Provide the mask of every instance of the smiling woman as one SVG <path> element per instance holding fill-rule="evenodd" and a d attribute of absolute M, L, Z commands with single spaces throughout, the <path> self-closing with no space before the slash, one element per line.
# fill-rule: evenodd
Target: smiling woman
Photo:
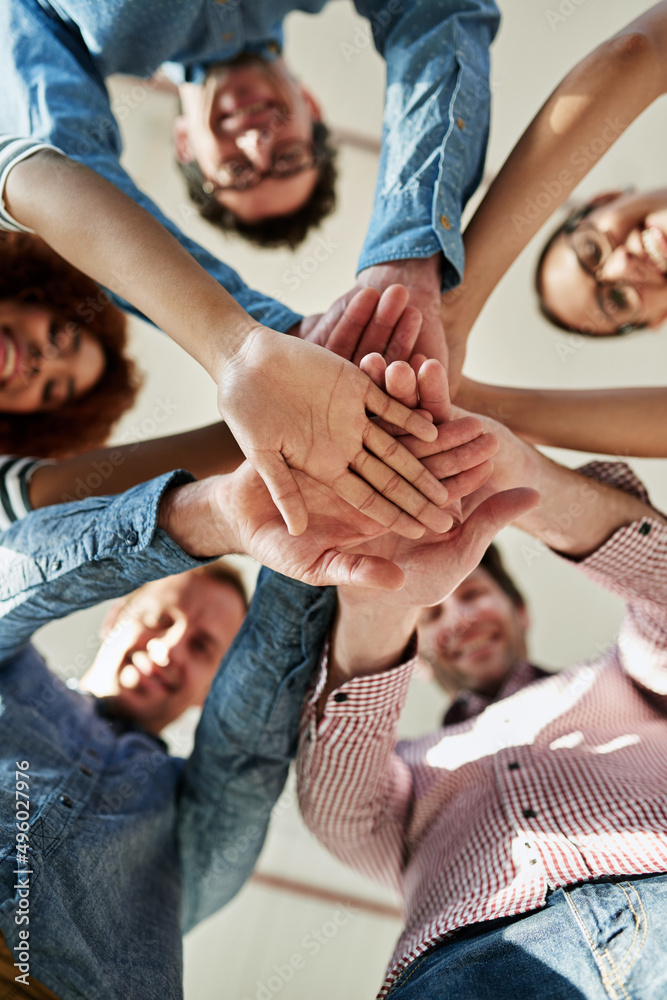
<path fill-rule="evenodd" d="M 0 238 L 0 453 L 62 458 L 102 444 L 121 415 L 131 407 L 141 382 L 133 362 L 125 356 L 126 320 L 94 282 L 59 257 L 38 237 L 22 233 L 1 233 Z"/>

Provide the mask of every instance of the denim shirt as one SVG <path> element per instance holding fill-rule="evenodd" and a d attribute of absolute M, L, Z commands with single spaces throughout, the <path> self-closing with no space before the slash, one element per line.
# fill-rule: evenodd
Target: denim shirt
<path fill-rule="evenodd" d="M 252 316 L 268 326 L 285 332 L 301 318 L 281 303 L 248 288 L 237 273 L 187 237 L 135 185 L 120 165 L 122 143 L 118 125 L 132 110 L 121 101 L 112 106 L 103 79 L 114 72 L 150 77 L 161 64 L 168 63 L 171 78 L 201 82 L 207 67 L 251 49 L 272 58 L 281 46 L 281 22 L 291 9 L 317 13 L 327 0 L 189 0 L 105 0 L 104 4 L 81 0 L 4 0 L 0 5 L 0 133 L 47 141 L 100 173 L 155 216 Z M 464 272 L 460 224 L 462 209 L 481 178 L 489 126 L 489 48 L 500 20 L 494 0 L 356 0 L 356 7 L 369 23 L 341 44 L 341 72 L 372 41 L 387 63 L 387 85 L 382 147 L 372 219 L 359 263 L 359 270 L 386 261 L 444 253 L 443 287 L 456 285 Z M 133 275 L 117 274 L 118 294 L 130 287 Z"/>
<path fill-rule="evenodd" d="M 19 944 L 19 931 L 29 930 L 30 973 L 63 1000 L 170 1000 L 182 997 L 182 934 L 231 899 L 251 873 L 265 836 L 271 809 L 281 792 L 295 748 L 300 712 L 309 678 L 319 659 L 335 601 L 333 590 L 318 590 L 263 570 L 246 620 L 218 672 L 203 711 L 192 756 L 186 762 L 168 755 L 161 741 L 138 728 L 116 731 L 98 711 L 96 699 L 70 690 L 51 673 L 28 640 L 36 628 L 70 612 L 125 593 L 147 581 L 200 565 L 155 525 L 163 491 L 189 478 L 183 473 L 171 473 L 113 498 L 96 498 L 31 513 L 0 536 L 0 929 L 10 950 Z M 27 774 L 29 803 L 28 869 L 18 860 L 16 787 L 21 775 Z M 16 887 L 27 878 L 29 891 Z"/>

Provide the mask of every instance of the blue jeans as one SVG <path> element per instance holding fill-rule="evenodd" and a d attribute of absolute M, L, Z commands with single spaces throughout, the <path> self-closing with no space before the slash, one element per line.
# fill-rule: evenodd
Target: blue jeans
<path fill-rule="evenodd" d="M 665 1000 L 667 996 L 667 874 L 630 879 L 614 878 L 556 891 L 549 895 L 545 908 L 523 915 L 492 921 L 462 930 L 418 958 L 401 974 L 388 995 L 393 1000 L 523 1000 Z"/>

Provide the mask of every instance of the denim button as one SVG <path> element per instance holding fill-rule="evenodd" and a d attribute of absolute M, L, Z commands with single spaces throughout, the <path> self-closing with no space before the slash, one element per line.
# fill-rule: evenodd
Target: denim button
<path fill-rule="evenodd" d="M 74 804 L 71 798 L 66 795 L 62 795 L 60 798 L 61 803 L 67 808 L 72 808 Z"/>
<path fill-rule="evenodd" d="M 89 777 L 91 777 L 93 773 L 88 767 L 82 765 L 79 769 L 80 769 L 81 773 Z"/>
<path fill-rule="evenodd" d="M 59 571 L 62 566 L 62 562 L 60 559 L 56 558 L 52 561 L 52 569 L 55 571 Z"/>
<path fill-rule="evenodd" d="M 98 757 L 98 753 L 94 749 L 90 748 L 86 751 L 91 757 L 96 758 Z"/>
<path fill-rule="evenodd" d="M 333 697 L 334 702 L 341 703 L 346 702 L 348 698 L 347 694 L 343 692 L 337 692 Z"/>
<path fill-rule="evenodd" d="M 133 530 L 128 533 L 126 537 L 126 541 L 128 545 L 135 545 L 138 540 L 138 535 L 136 531 Z"/>
<path fill-rule="evenodd" d="M 523 817 L 527 819 L 534 818 L 538 815 L 537 814 L 533 809 L 528 808 L 523 810 Z"/>

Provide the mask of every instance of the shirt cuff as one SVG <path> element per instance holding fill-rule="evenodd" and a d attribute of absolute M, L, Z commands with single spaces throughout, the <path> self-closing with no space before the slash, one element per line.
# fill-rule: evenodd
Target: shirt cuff
<path fill-rule="evenodd" d="M 17 164 L 41 150 L 50 150 L 61 153 L 56 147 L 50 144 L 19 137 L 8 136 L 0 138 L 0 229 L 15 232 L 35 233 L 33 230 L 23 225 L 13 218 L 6 207 L 4 197 L 5 185 L 10 172 Z"/>
<path fill-rule="evenodd" d="M 415 631 L 409 642 L 404 662 L 380 673 L 353 677 L 330 693 L 326 701 L 322 719 L 343 715 L 372 716 L 384 717 L 393 709 L 404 704 L 414 669 L 418 660 L 417 651 L 417 635 Z M 327 682 L 330 645 L 328 640 L 316 675 L 315 684 L 307 703 L 309 708 L 315 708 Z"/>

